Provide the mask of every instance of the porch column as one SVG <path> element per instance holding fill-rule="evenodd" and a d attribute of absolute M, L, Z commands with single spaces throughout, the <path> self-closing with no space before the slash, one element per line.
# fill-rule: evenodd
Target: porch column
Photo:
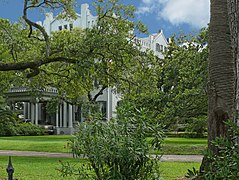
<path fill-rule="evenodd" d="M 110 101 L 110 94 L 111 90 L 108 86 L 107 91 L 107 102 L 106 107 L 107 105 L 107 112 L 106 110 L 107 115 L 106 118 L 107 116 L 107 121 L 109 121 L 111 116 L 110 111 L 110 104 L 111 106 Z"/>
<path fill-rule="evenodd" d="M 80 122 L 83 123 L 84 122 L 83 109 L 82 104 L 80 107 L 80 114 L 81 118 Z"/>
<path fill-rule="evenodd" d="M 76 120 L 75 111 L 76 113 L 76 105 L 73 105 L 73 111 L 72 118 L 74 124 Z"/>
<path fill-rule="evenodd" d="M 38 125 L 39 113 L 39 105 L 38 101 L 35 105 L 35 124 Z"/>
<path fill-rule="evenodd" d="M 30 105 L 31 103 L 31 123 L 34 124 L 34 119 L 35 115 L 34 110 L 35 110 L 34 105 L 35 104 L 31 102 Z"/>
<path fill-rule="evenodd" d="M 28 106 L 27 102 L 23 102 L 24 104 L 24 120 L 27 119 L 28 113 L 28 112 L 27 109 L 28 111 Z"/>
<path fill-rule="evenodd" d="M 57 104 L 56 113 L 56 127 L 59 127 L 59 106 Z"/>
<path fill-rule="evenodd" d="M 30 116 L 31 114 L 30 108 L 31 110 L 30 102 L 27 103 L 28 111 L 27 118 L 28 120 L 32 117 Z"/>
<path fill-rule="evenodd" d="M 63 106 L 63 117 L 64 115 L 63 122 L 63 127 L 67 127 L 67 104 L 65 101 L 63 104 L 64 108 Z"/>
<path fill-rule="evenodd" d="M 74 127 L 72 125 L 72 116 L 73 110 L 72 112 L 73 109 L 71 104 L 69 104 L 68 115 L 69 113 L 69 119 L 68 123 L 69 121 L 68 127 L 70 128 Z"/>
<path fill-rule="evenodd" d="M 41 122 L 43 118 L 42 117 L 42 103 L 39 103 L 38 106 L 39 106 L 38 110 L 39 108 L 39 112 L 38 115 L 39 113 L 38 120 L 41 120 Z"/>
<path fill-rule="evenodd" d="M 59 110 L 60 112 L 59 116 L 60 114 L 60 127 L 64 126 L 63 125 L 62 121 L 63 119 L 62 108 L 62 104 L 60 104 L 60 110 Z"/>

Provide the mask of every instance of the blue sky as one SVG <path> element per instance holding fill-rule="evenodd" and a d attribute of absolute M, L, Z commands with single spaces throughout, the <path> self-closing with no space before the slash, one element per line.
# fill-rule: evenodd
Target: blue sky
<path fill-rule="evenodd" d="M 135 19 L 141 21 L 148 26 L 149 33 L 154 33 L 161 29 L 162 29 L 166 37 L 170 37 L 170 35 L 175 34 L 179 34 L 182 32 L 191 33 L 195 34 L 203 27 L 207 26 L 209 19 L 209 0 L 123 0 L 123 3 L 132 4 L 137 8 L 135 15 Z M 17 21 L 22 14 L 23 0 L 0 0 L 0 18 L 4 18 L 9 19 L 12 21 Z M 32 12 L 31 16 L 34 21 L 43 21 L 44 17 L 43 12 Z M 90 4 L 93 0 L 76 0 L 80 3 L 88 3 Z M 79 13 L 79 8 L 75 10 Z"/>

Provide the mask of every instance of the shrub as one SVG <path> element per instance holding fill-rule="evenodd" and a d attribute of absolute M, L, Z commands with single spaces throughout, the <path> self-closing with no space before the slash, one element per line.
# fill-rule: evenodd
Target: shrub
<path fill-rule="evenodd" d="M 207 116 L 201 116 L 199 117 L 190 119 L 192 120 L 186 124 L 186 132 L 190 132 L 188 133 L 193 137 L 204 137 L 204 133 L 206 132 L 207 122 Z"/>
<path fill-rule="evenodd" d="M 239 134 L 239 129 L 235 123 L 231 122 L 227 122 L 231 136 L 229 139 L 225 138 L 217 138 L 214 143 L 218 148 L 218 155 L 213 155 L 210 152 L 207 156 L 208 161 L 210 162 L 210 166 L 205 170 L 205 174 L 204 175 L 206 179 L 239 179 L 239 171 L 238 173 L 239 165 L 239 146 L 238 142 Z"/>
<path fill-rule="evenodd" d="M 5 136 L 28 135 L 42 135 L 44 134 L 44 130 L 38 126 L 30 123 L 24 123 L 19 119 L 15 113 L 9 110 L 6 110 L 0 109 L 0 136 Z"/>
<path fill-rule="evenodd" d="M 162 132 L 160 126 L 150 124 L 146 116 L 144 110 L 131 111 L 131 108 L 127 107 L 121 109 L 119 118 L 105 122 L 96 119 L 80 124 L 79 127 L 78 132 L 73 140 L 72 139 L 71 146 L 74 155 L 87 157 L 89 162 L 81 166 L 77 171 L 73 171 L 69 166 L 63 163 L 62 166 L 66 168 L 61 169 L 63 176 L 70 175 L 74 172 L 79 172 L 77 176 L 81 179 L 95 179 L 102 180 L 106 179 L 117 180 L 154 179 L 159 179 L 159 170 L 158 163 L 159 157 L 152 157 L 148 155 L 151 148 L 160 148 L 160 144 L 162 139 Z M 150 135 L 154 137 L 150 145 L 145 139 Z"/>
<path fill-rule="evenodd" d="M 36 125 L 29 123 L 19 123 L 17 126 L 17 131 L 18 135 L 27 136 L 33 136 L 44 135 L 44 129 Z"/>
<path fill-rule="evenodd" d="M 15 114 L 11 111 L 10 110 L 6 110 L 0 109 L 0 136 L 13 136 L 17 134 L 17 127 L 16 129 L 17 122 L 17 118 Z"/>

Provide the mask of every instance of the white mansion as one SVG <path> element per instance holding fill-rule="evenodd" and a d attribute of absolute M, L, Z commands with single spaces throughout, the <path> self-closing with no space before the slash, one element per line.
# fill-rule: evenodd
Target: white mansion
<path fill-rule="evenodd" d="M 47 113 L 46 108 L 46 102 L 50 100 L 53 97 L 57 96 L 57 89 L 53 88 L 43 89 L 42 93 L 40 98 L 32 98 L 30 89 L 24 88 L 11 88 L 7 94 L 9 105 L 14 109 L 16 103 L 23 102 L 22 110 L 23 118 L 28 120 L 35 124 L 42 124 L 40 125 L 49 124 L 56 126 L 56 134 L 72 134 L 74 131 L 74 126 L 77 122 L 81 122 L 85 119 L 83 118 L 81 110 L 78 106 L 70 104 L 66 102 L 60 103 L 55 114 L 51 114 Z M 95 25 L 97 20 L 97 16 L 92 15 L 89 9 L 89 4 L 81 4 L 81 14 L 76 13 L 77 17 L 75 20 L 66 20 L 57 18 L 57 16 L 53 17 L 53 13 L 47 13 L 45 19 L 43 23 L 39 22 L 38 23 L 44 26 L 46 31 L 50 35 L 54 31 L 59 31 L 65 29 L 71 30 L 71 29 L 76 27 L 85 28 L 90 28 Z M 161 29 L 159 32 L 144 38 L 139 38 L 135 39 L 141 44 L 141 50 L 144 51 L 148 49 L 152 50 L 157 57 L 163 59 L 163 54 L 161 53 L 167 49 L 168 43 Z M 120 96 L 113 92 L 111 88 L 108 88 L 104 90 L 103 94 L 98 97 L 96 101 L 100 103 L 101 112 L 106 114 L 106 120 L 116 116 L 115 115 L 117 104 L 120 100 Z"/>

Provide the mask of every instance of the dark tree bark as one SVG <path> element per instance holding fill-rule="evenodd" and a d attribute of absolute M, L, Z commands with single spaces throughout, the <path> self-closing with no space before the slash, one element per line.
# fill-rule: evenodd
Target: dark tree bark
<path fill-rule="evenodd" d="M 239 73 L 239 46 L 238 48 L 239 40 L 238 32 L 239 26 L 239 0 L 228 0 L 229 21 L 231 34 L 232 38 L 233 57 L 233 58 L 236 64 L 236 101 L 236 108 L 237 114 L 239 111 L 239 85 L 238 81 Z M 238 121 L 236 117 L 235 119 L 235 123 L 238 123 Z"/>
<path fill-rule="evenodd" d="M 236 83 L 236 70 L 235 61 L 233 57 L 232 42 L 229 19 L 228 6 L 229 1 L 225 0 L 211 0 L 211 16 L 209 30 L 209 65 L 208 76 L 209 80 L 208 85 L 208 149 L 216 155 L 218 152 L 217 148 L 211 143 L 217 137 L 223 136 L 227 137 L 228 133 L 224 123 L 230 119 L 234 119 L 235 107 L 235 99 L 236 93 L 235 89 Z M 201 168 L 202 171 L 205 165 L 209 162 L 204 158 Z"/>

